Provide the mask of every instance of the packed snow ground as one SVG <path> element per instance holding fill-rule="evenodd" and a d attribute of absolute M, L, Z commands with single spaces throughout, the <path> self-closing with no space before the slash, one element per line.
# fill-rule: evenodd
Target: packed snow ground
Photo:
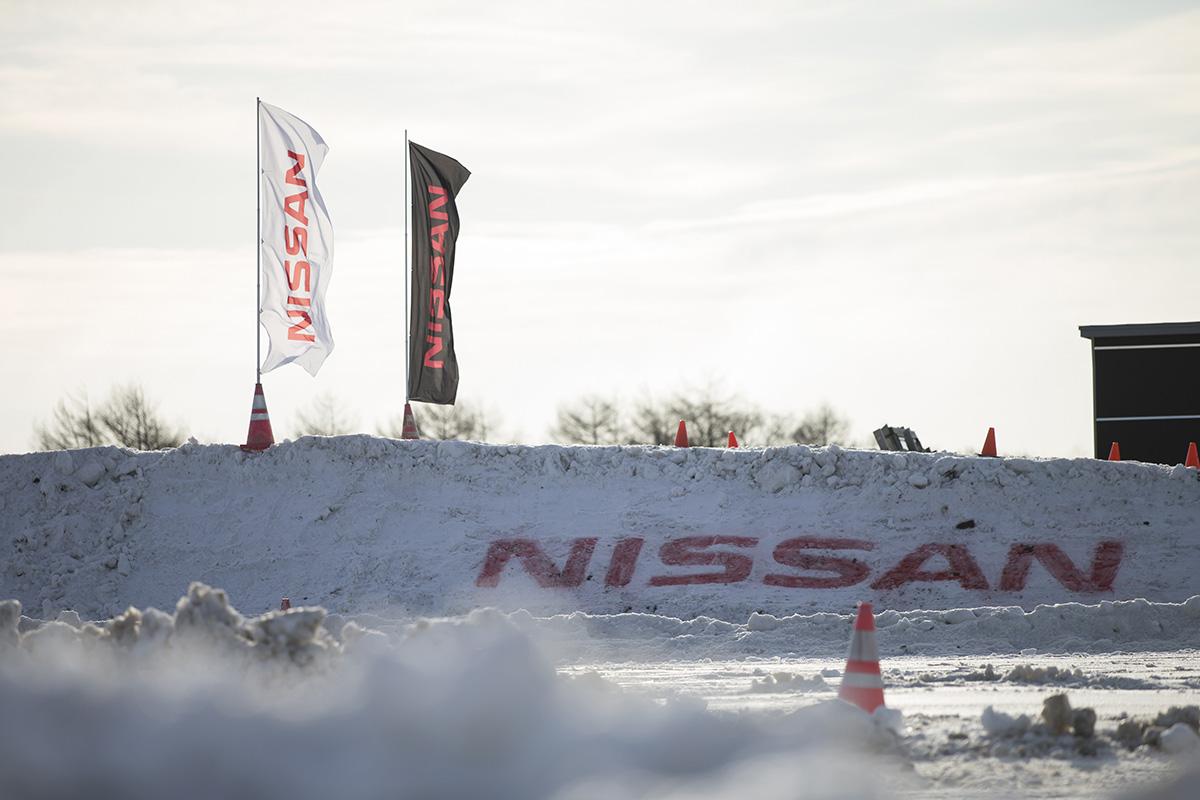
<path fill-rule="evenodd" d="M 528 616 L 480 610 L 460 618 L 396 620 L 385 634 L 310 607 L 245 619 L 223 593 L 195 583 L 171 612 L 130 610 L 111 620 L 87 625 L 68 613 L 49 623 L 21 617 L 16 602 L 0 604 L 0 794 L 15 799 L 76 796 L 138 798 L 522 798 L 657 798 L 1066 797 L 1193 798 L 1200 778 L 1200 669 L 1195 652 L 1145 653 L 1138 657 L 1018 654 L 971 657 L 883 657 L 890 711 L 869 716 L 834 699 L 842 660 L 774 654 L 730 660 L 586 662 L 561 653 L 562 636 L 546 640 L 531 631 L 548 629 Z M 1048 697 L 1062 692 L 1095 730 L 1054 732 L 1040 712 Z"/>
<path fill-rule="evenodd" d="M 540 613 L 645 611 L 685 619 L 701 615 L 743 624 L 755 611 L 782 618 L 798 613 L 850 610 L 858 600 L 872 600 L 880 610 L 943 609 L 1136 599 L 1179 602 L 1200 593 L 1200 483 L 1195 469 L 1077 459 L 1005 459 L 800 447 L 734 450 L 700 448 L 509 446 L 349 437 L 306 437 L 253 455 L 230 446 L 190 444 L 163 452 L 137 453 L 111 448 L 0 457 L 0 545 L 7 553 L 0 574 L 0 597 L 15 597 L 44 617 L 68 607 L 88 616 L 111 616 L 131 604 L 169 605 L 190 579 L 223 586 L 253 610 L 275 608 L 281 595 L 341 612 L 381 611 L 396 615 L 461 613 L 483 606 Z"/>

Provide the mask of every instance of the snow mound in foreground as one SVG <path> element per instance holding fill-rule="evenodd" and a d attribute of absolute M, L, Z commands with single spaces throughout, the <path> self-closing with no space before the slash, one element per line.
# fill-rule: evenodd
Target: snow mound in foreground
<path fill-rule="evenodd" d="M 131 608 L 111 619 L 83 624 L 74 613 L 41 623 L 22 617 L 16 601 L 0 602 L 0 797 L 18 800 L 49 797 L 194 798 L 491 798 L 577 800 L 595 798 L 863 798 L 953 792 L 961 759 L 1032 758 L 1117 758 L 1134 732 L 1139 750 L 1190 758 L 1197 718 L 1195 706 L 1173 709 L 1115 732 L 1081 728 L 1075 711 L 1071 748 L 1027 719 L 986 712 L 979 732 L 945 737 L 912 732 L 895 708 L 869 715 L 836 700 L 785 713 L 712 713 L 699 698 L 670 694 L 664 703 L 586 672 L 571 677 L 559 674 L 546 653 L 564 640 L 539 641 L 557 621 L 481 609 L 459 618 L 392 621 L 387 632 L 372 629 L 370 618 L 346 621 L 315 607 L 244 617 L 222 591 L 194 582 L 172 613 Z M 777 672 L 762 692 L 824 681 Z M 949 757 L 948 778 L 922 777 L 922 766 Z M 657 618 L 666 629 L 682 622 Z M 840 619 L 843 642 L 849 619 Z"/>
<path fill-rule="evenodd" d="M 530 639 L 501 614 L 483 610 L 455 620 L 423 620 L 388 638 L 348 622 L 339 641 L 323 631 L 323 609 L 298 609 L 246 619 L 230 605 L 224 592 L 196 583 L 171 614 L 133 609 L 104 622 L 79 626 L 53 620 L 20 633 L 17 603 L 0 604 L 0 794 L 12 799 L 73 796 L 137 798 L 436 798 L 735 797 L 791 797 L 802 780 L 812 797 L 878 797 L 886 780 L 902 781 L 904 759 L 890 720 L 878 722 L 844 703 L 828 703 L 774 719 L 712 714 L 694 698 L 659 704 L 592 677 L 583 680 L 559 676 Z M 852 763 L 877 755 L 878 771 L 855 770 Z"/>
<path fill-rule="evenodd" d="M 327 613 L 322 608 L 303 608 L 274 612 L 247 619 L 230 604 L 224 591 L 195 582 L 178 602 L 173 615 L 151 608 L 144 611 L 131 607 L 115 618 L 95 623 L 82 623 L 74 612 L 63 612 L 56 621 L 40 622 L 21 617 L 19 602 L 11 600 L 0 603 L 0 648 L 19 663 L 81 664 L 93 661 L 107 666 L 147 662 L 219 659 L 226 664 L 239 664 L 244 671 L 256 665 L 276 669 L 318 669 L 326 667 L 342 649 L 322 625 Z"/>

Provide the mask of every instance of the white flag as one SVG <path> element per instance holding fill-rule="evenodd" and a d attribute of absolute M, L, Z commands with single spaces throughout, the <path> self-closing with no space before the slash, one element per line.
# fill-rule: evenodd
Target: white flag
<path fill-rule="evenodd" d="M 334 344 L 324 305 L 325 292 L 331 277 L 333 257 L 333 231 L 328 212 L 316 184 L 316 176 L 329 149 L 319 134 L 302 120 L 279 108 L 260 102 L 259 120 L 261 140 L 260 158 L 262 289 L 259 319 L 268 333 L 270 348 L 261 371 L 266 372 L 293 361 L 315 376 Z"/>

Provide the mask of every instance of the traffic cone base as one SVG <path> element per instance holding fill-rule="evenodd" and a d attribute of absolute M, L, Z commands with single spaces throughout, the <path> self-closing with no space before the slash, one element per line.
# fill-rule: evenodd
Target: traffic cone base
<path fill-rule="evenodd" d="M 402 430 L 402 439 L 409 440 L 415 440 L 420 439 L 419 431 L 417 427 L 414 415 L 410 403 L 406 402 L 404 408 Z"/>
<path fill-rule="evenodd" d="M 989 427 L 982 450 L 979 455 L 986 457 L 997 457 L 997 453 L 994 427 Z"/>
<path fill-rule="evenodd" d="M 1197 442 L 1189 442 L 1187 454 L 1185 462 L 1185 466 L 1189 467 L 1200 468 L 1200 455 L 1198 455 L 1197 446 Z"/>
<path fill-rule="evenodd" d="M 240 447 L 245 451 L 255 452 L 264 450 L 274 444 L 273 434 L 263 391 L 261 383 L 256 383 L 248 431 L 247 442 Z"/>
<path fill-rule="evenodd" d="M 1111 444 L 1108 461 L 1120 461 L 1121 457 L 1119 443 L 1115 441 Z"/>
<path fill-rule="evenodd" d="M 733 431 L 729 431 L 728 436 L 728 440 L 727 447 L 734 449 L 739 448 L 739 443 Z"/>
<path fill-rule="evenodd" d="M 677 430 L 674 445 L 677 447 L 688 448 L 689 444 L 685 421 L 684 420 L 680 420 Z"/>
<path fill-rule="evenodd" d="M 870 714 L 884 704 L 884 688 L 881 675 L 872 606 L 864 601 L 859 607 L 853 631 L 850 649 L 839 692 L 839 698 L 855 705 Z"/>

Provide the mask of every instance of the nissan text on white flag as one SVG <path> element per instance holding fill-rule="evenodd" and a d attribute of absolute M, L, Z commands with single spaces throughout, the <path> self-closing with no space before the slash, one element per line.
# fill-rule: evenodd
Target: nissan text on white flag
<path fill-rule="evenodd" d="M 331 276 L 333 257 L 333 229 L 328 213 L 315 180 L 329 148 L 317 132 L 306 123 L 278 107 L 259 103 L 260 148 L 260 179 L 261 291 L 259 318 L 268 335 L 270 347 L 261 369 L 265 373 L 293 361 L 315 376 L 334 344 L 325 310 L 324 297 Z"/>

